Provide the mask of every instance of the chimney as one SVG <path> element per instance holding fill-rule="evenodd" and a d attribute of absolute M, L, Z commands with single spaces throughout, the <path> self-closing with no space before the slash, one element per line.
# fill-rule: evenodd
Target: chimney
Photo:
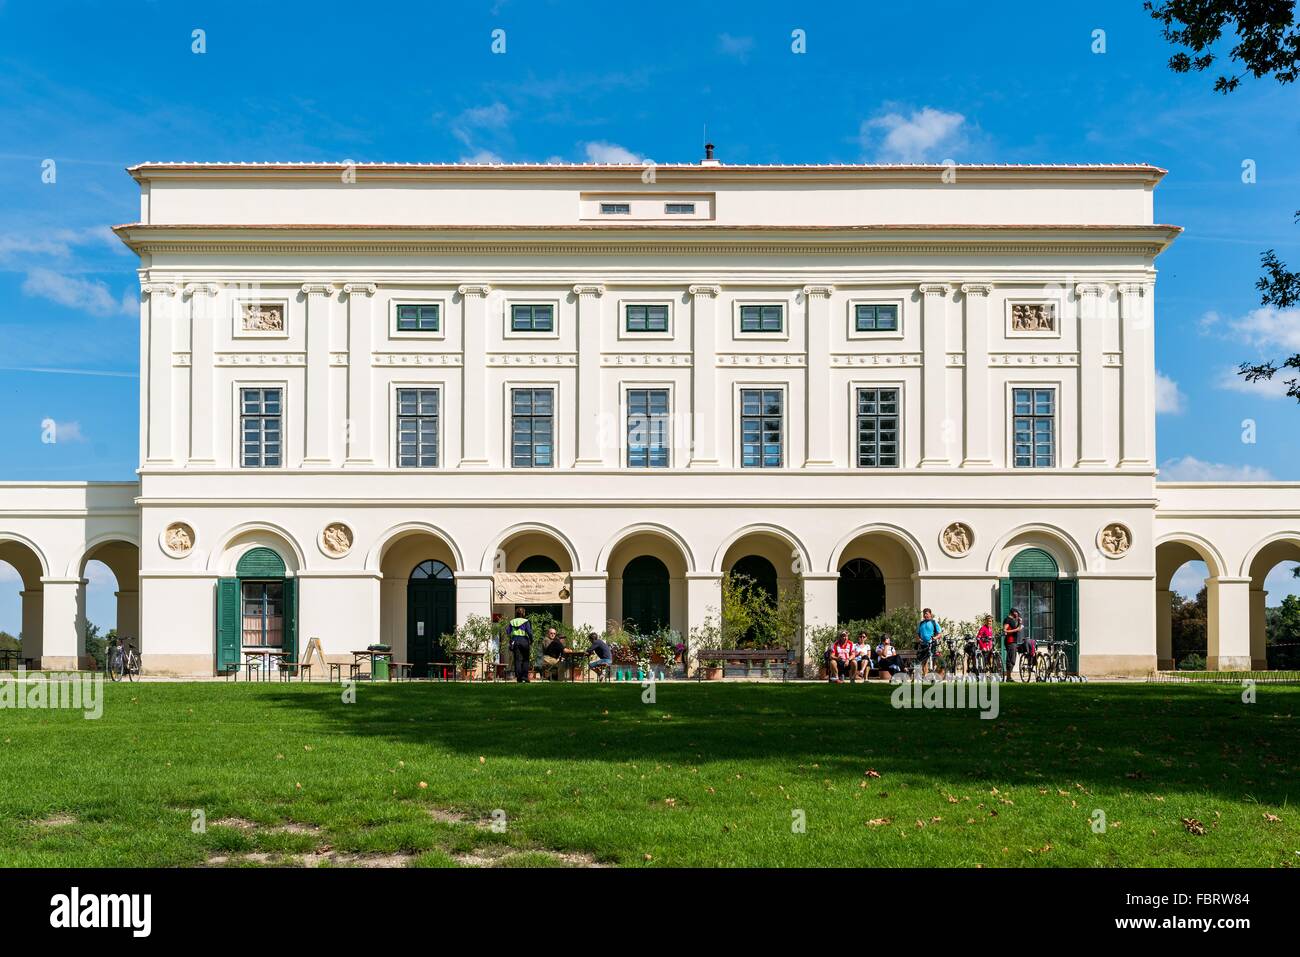
<path fill-rule="evenodd" d="M 700 165 L 705 166 L 721 166 L 720 162 L 714 158 L 714 153 L 715 145 L 710 142 L 705 144 L 705 156 Z"/>

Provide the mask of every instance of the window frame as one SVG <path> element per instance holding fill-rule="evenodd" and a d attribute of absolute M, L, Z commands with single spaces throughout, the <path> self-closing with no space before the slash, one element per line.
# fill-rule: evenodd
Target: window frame
<path fill-rule="evenodd" d="M 665 201 L 663 211 L 663 215 L 668 216 L 695 216 L 697 212 L 696 201 Z M 671 207 L 690 207 L 675 210 Z"/>
<path fill-rule="evenodd" d="M 659 472 L 673 469 L 675 465 L 675 391 L 671 382 L 651 381 L 629 381 L 620 384 L 620 417 L 623 425 L 620 436 L 621 452 L 621 464 L 624 469 L 634 470 L 638 474 L 645 472 Z M 652 392 L 660 391 L 667 393 L 667 406 L 665 414 L 666 424 L 665 434 L 667 458 L 666 465 L 660 466 L 631 464 L 631 445 L 629 439 L 631 408 L 630 393 L 639 391 Z"/>
<path fill-rule="evenodd" d="M 423 339 L 440 340 L 445 339 L 448 316 L 447 303 L 445 297 L 429 297 L 399 296 L 389 300 L 389 334 L 392 339 Z M 402 306 L 436 306 L 438 310 L 438 328 L 434 330 L 408 330 L 400 329 L 398 323 L 398 311 Z"/>
<path fill-rule="evenodd" d="M 733 335 L 736 340 L 766 339 L 771 340 L 789 340 L 792 322 L 791 315 L 791 305 L 789 299 L 736 299 L 733 305 Z M 767 330 L 747 331 L 743 329 L 743 309 L 758 307 L 775 307 L 781 308 L 781 329 L 776 331 Z"/>
<path fill-rule="evenodd" d="M 631 202 L 615 201 L 600 201 L 598 207 L 600 216 L 631 216 Z M 611 207 L 619 207 L 616 209 Z"/>
<path fill-rule="evenodd" d="M 1062 388 L 1060 383 L 1050 382 L 1007 382 L 1006 415 L 1007 468 L 1017 471 L 1045 471 L 1059 468 L 1061 459 L 1060 409 Z M 1015 392 L 1026 389 L 1031 392 L 1046 391 L 1052 393 L 1052 411 L 1050 415 L 1038 415 L 1031 412 L 1029 418 L 1033 420 L 1045 419 L 1051 422 L 1052 436 L 1052 462 L 1048 465 L 1031 464 L 1022 466 L 1016 464 L 1016 423 Z M 1031 452 L 1031 459 L 1036 459 L 1036 453 Z M 1031 447 L 1038 443 L 1031 440 Z M 1031 397 L 1031 407 L 1035 400 Z"/>
<path fill-rule="evenodd" d="M 891 297 L 858 297 L 849 299 L 847 303 L 847 338 L 854 339 L 887 340 L 904 338 L 905 304 L 904 299 Z M 860 306 L 895 306 L 897 317 L 897 327 L 893 330 L 862 330 L 857 327 L 857 311 Z"/>
<path fill-rule="evenodd" d="M 560 393 L 559 384 L 555 382 L 507 382 L 505 386 L 505 427 L 504 431 L 505 459 L 508 469 L 522 471 L 556 471 L 559 467 L 559 443 Z M 551 411 L 549 416 L 551 423 L 551 461 L 549 465 L 516 465 L 514 455 L 514 438 L 515 414 L 514 407 L 515 391 L 547 391 L 551 392 Z M 536 459 L 535 443 L 531 458 Z M 536 414 L 532 414 L 529 418 L 537 418 Z"/>
<path fill-rule="evenodd" d="M 790 458 L 789 403 L 791 387 L 787 382 L 738 382 L 734 385 L 735 409 L 732 421 L 735 434 L 734 447 L 735 469 L 745 471 L 781 471 L 789 469 Z M 749 391 L 776 392 L 781 395 L 781 425 L 780 464 L 771 466 L 762 465 L 744 466 L 745 433 L 744 428 L 744 393 Z M 773 416 L 759 415 L 759 419 L 769 419 Z M 762 444 L 760 440 L 760 458 Z"/>
<path fill-rule="evenodd" d="M 849 401 L 849 452 L 848 461 L 852 469 L 873 472 L 904 469 L 906 461 L 905 430 L 906 418 L 906 394 L 904 383 L 897 381 L 882 382 L 868 381 L 855 381 L 850 384 Z M 859 443 L 859 393 L 866 390 L 893 390 L 897 392 L 897 464 L 889 466 L 876 465 L 861 465 Z M 881 414 L 877 412 L 874 416 L 878 419 Z"/>
<path fill-rule="evenodd" d="M 272 471 L 287 468 L 288 435 L 288 387 L 286 382 L 279 381 L 234 383 L 235 414 L 234 419 L 234 466 L 241 471 Z M 251 390 L 263 392 L 274 390 L 280 392 L 280 404 L 278 416 L 280 435 L 279 464 L 265 465 L 265 428 L 260 432 L 260 454 L 263 464 L 247 465 L 244 456 L 244 422 L 246 415 L 244 408 L 244 393 Z M 262 420 L 273 417 L 263 412 L 257 415 Z"/>
<path fill-rule="evenodd" d="M 625 299 L 619 301 L 619 339 L 645 340 L 650 339 L 670 339 L 674 337 L 674 314 L 673 301 L 669 299 Z M 666 312 L 666 326 L 665 330 L 647 331 L 629 330 L 627 324 L 627 310 L 632 307 L 652 307 L 663 306 Z"/>
<path fill-rule="evenodd" d="M 504 338 L 535 339 L 558 339 L 560 335 L 560 302 L 556 299 L 530 299 L 507 300 L 504 311 Z M 550 330 L 525 329 L 514 329 L 514 312 L 517 307 L 547 307 L 551 309 L 552 321 Z"/>
<path fill-rule="evenodd" d="M 392 383 L 392 410 L 390 422 L 392 430 L 392 468 L 403 471 L 431 471 L 444 468 L 444 439 L 446 420 L 446 395 L 442 382 L 416 382 L 412 383 Z M 434 392 L 437 398 L 437 412 L 435 418 L 435 432 L 434 449 L 435 465 L 401 465 L 402 447 L 401 418 L 426 418 L 418 413 L 414 416 L 403 416 L 401 409 L 401 393 L 406 391 L 424 392 Z"/>

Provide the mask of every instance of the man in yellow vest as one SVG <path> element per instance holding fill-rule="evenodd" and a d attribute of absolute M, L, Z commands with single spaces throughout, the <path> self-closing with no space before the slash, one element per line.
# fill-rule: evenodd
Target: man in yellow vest
<path fill-rule="evenodd" d="M 509 647 L 512 654 L 512 659 L 517 682 L 527 684 L 530 680 L 531 644 L 533 635 L 531 624 L 526 615 L 523 607 L 515 607 L 515 617 L 508 622 Z"/>

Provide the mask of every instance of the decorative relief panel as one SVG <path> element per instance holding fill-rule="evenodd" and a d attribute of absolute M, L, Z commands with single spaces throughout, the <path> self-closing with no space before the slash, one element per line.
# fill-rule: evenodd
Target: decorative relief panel
<path fill-rule="evenodd" d="M 193 528 L 185 522 L 173 522 L 164 529 L 161 538 L 161 544 L 164 551 L 174 557 L 181 557 L 187 554 L 193 549 L 195 542 L 195 534 Z"/>
<path fill-rule="evenodd" d="M 806 365 L 806 356 L 793 354 L 718 354 L 716 358 L 718 366 L 760 366 L 764 367 L 787 366 L 802 367 Z"/>
<path fill-rule="evenodd" d="M 1078 354 L 1068 353 L 1007 353 L 1005 354 L 990 354 L 988 363 L 992 366 L 1078 366 Z"/>
<path fill-rule="evenodd" d="M 940 545 L 944 552 L 953 557 L 960 557 L 968 554 L 974 543 L 973 529 L 968 524 L 961 522 L 953 522 L 945 527 L 940 535 Z"/>
<path fill-rule="evenodd" d="M 1132 543 L 1132 533 L 1130 529 L 1121 523 L 1116 522 L 1104 526 L 1098 533 L 1098 545 L 1103 555 L 1109 558 L 1119 558 L 1130 550 Z"/>
<path fill-rule="evenodd" d="M 634 354 L 612 353 L 601 355 L 601 365 L 609 367 L 638 366 L 690 367 L 692 363 L 691 355 L 683 353 L 668 353 Z"/>
<path fill-rule="evenodd" d="M 215 353 L 214 360 L 216 366 L 265 366 L 298 367 L 305 366 L 305 355 L 301 353 L 227 353 Z"/>
<path fill-rule="evenodd" d="M 345 524 L 341 522 L 334 522 L 325 526 L 320 534 L 319 545 L 323 553 L 332 558 L 340 558 L 346 555 L 352 548 L 354 537 L 352 530 Z"/>
<path fill-rule="evenodd" d="M 852 367 L 875 366 L 906 367 L 920 367 L 922 363 L 922 356 L 918 353 L 871 353 L 869 354 L 832 354 L 831 359 L 831 367 Z"/>
<path fill-rule="evenodd" d="M 238 302 L 235 307 L 239 310 L 240 331 L 255 333 L 284 333 L 286 329 L 286 302 Z"/>
<path fill-rule="evenodd" d="M 520 354 L 489 353 L 486 358 L 486 365 L 491 367 L 518 366 L 566 367 L 577 366 L 577 354 L 569 353 L 536 354 L 538 353 Z"/>
<path fill-rule="evenodd" d="M 1056 334 L 1059 330 L 1057 303 L 1053 301 L 1042 302 L 1008 302 L 1010 313 L 1010 332 L 1017 333 Z"/>
<path fill-rule="evenodd" d="M 458 367 L 462 365 L 462 358 L 461 354 L 445 353 L 377 353 L 372 356 L 372 364 L 378 366 L 441 366 Z M 346 364 L 346 355 L 345 361 L 338 364 Z"/>

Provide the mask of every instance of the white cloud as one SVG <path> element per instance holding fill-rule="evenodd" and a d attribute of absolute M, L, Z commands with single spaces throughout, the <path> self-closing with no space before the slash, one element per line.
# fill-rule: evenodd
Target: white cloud
<path fill-rule="evenodd" d="M 115 250 L 126 250 L 107 226 L 93 226 L 73 229 L 42 229 L 35 233 L 10 233 L 0 234 L 0 261 L 14 260 L 24 255 L 47 256 L 64 259 L 72 255 L 77 247 L 92 245 L 104 245 Z"/>
<path fill-rule="evenodd" d="M 1268 592 L 1267 605 L 1271 607 L 1279 605 L 1286 596 L 1294 594 L 1300 595 L 1300 578 L 1295 577 L 1293 570 L 1296 566 L 1296 562 L 1282 562 L 1273 568 L 1266 576 L 1263 589 Z"/>
<path fill-rule="evenodd" d="M 585 154 L 589 162 L 611 164 L 640 164 L 643 159 L 620 145 L 603 142 L 590 142 L 585 144 Z"/>
<path fill-rule="evenodd" d="M 501 156 L 489 150 L 480 150 L 472 154 L 460 157 L 460 162 L 465 163 L 496 164 L 500 164 L 505 162 Z"/>
<path fill-rule="evenodd" d="M 719 50 L 725 55 L 734 57 L 743 61 L 747 59 L 754 46 L 754 38 L 750 36 L 733 36 L 728 33 L 719 34 L 718 41 Z"/>
<path fill-rule="evenodd" d="M 1175 592 L 1187 599 L 1194 599 L 1197 594 L 1203 586 L 1208 575 L 1208 569 L 1204 562 L 1194 560 L 1186 563 L 1177 570 L 1171 579 L 1170 590 Z"/>
<path fill-rule="evenodd" d="M 469 145 L 475 130 L 504 130 L 508 124 L 511 115 L 508 107 L 499 101 L 487 106 L 470 108 L 462 111 L 452 123 L 452 133 Z"/>
<path fill-rule="evenodd" d="M 1194 481 L 1217 482 L 1244 481 L 1268 481 L 1273 477 L 1268 470 L 1254 466 L 1207 462 L 1188 455 L 1178 458 L 1169 460 L 1161 465 L 1159 478 L 1164 481 Z"/>
<path fill-rule="evenodd" d="M 54 437 L 56 443 L 83 443 L 87 440 L 78 421 L 69 421 L 67 422 L 55 422 Z"/>
<path fill-rule="evenodd" d="M 1155 392 L 1156 410 L 1157 414 L 1180 414 L 1184 411 L 1186 396 L 1180 389 L 1176 381 L 1157 370 L 1156 375 Z"/>
<path fill-rule="evenodd" d="M 1214 381 L 1215 387 L 1221 390 L 1237 392 L 1268 399 L 1287 398 L 1287 380 L 1295 376 L 1293 370 L 1282 369 L 1270 379 L 1248 381 L 1240 373 L 1237 366 L 1222 368 Z"/>
<path fill-rule="evenodd" d="M 129 294 L 121 300 L 117 299 L 103 282 L 65 275 L 46 268 L 37 268 L 29 271 L 21 288 L 25 295 L 46 299 L 71 308 L 84 310 L 97 315 L 111 315 L 119 313 L 133 314 L 138 307 L 138 298 L 134 298 Z"/>
<path fill-rule="evenodd" d="M 898 112 L 889 112 L 861 122 L 860 139 L 865 152 L 875 145 L 874 154 L 877 162 L 912 163 L 946 159 L 966 145 L 965 118 L 962 114 L 942 111 L 927 106 L 906 116 Z M 879 138 L 877 131 L 883 131 L 883 138 Z"/>
<path fill-rule="evenodd" d="M 1223 326 L 1225 337 L 1239 341 L 1259 349 L 1280 349 L 1300 352 L 1300 308 L 1280 309 L 1271 306 L 1257 308 L 1240 317 L 1224 321 L 1211 312 L 1203 321 L 1210 326 Z"/>

